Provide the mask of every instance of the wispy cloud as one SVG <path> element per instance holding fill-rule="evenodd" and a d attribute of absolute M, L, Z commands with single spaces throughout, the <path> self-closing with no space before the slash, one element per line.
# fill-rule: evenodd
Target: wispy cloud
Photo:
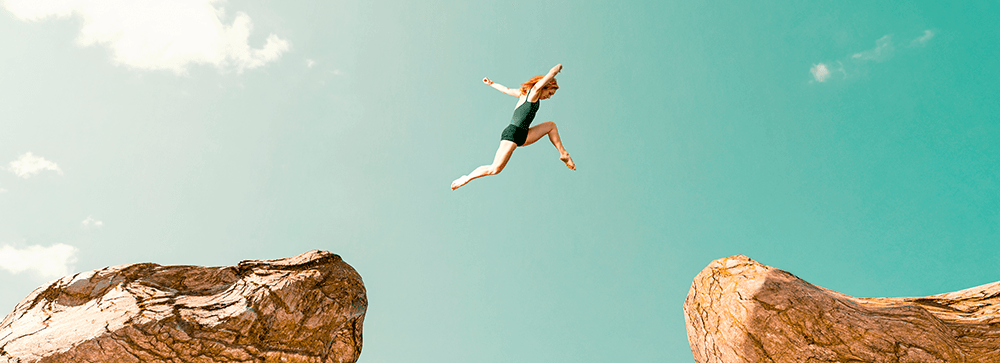
<path fill-rule="evenodd" d="M 76 256 L 77 248 L 63 244 L 57 244 L 47 247 L 43 247 L 39 245 L 33 245 L 20 249 L 6 245 L 0 246 L 0 268 L 15 274 L 27 271 L 33 271 L 46 278 L 55 278 L 67 275 L 71 270 L 72 264 L 76 262 Z"/>
<path fill-rule="evenodd" d="M 310 59 L 306 59 L 306 64 L 307 68 L 312 68 L 316 63 L 314 60 Z"/>
<path fill-rule="evenodd" d="M 874 48 L 852 53 L 843 58 L 832 61 L 815 63 L 810 69 L 814 81 L 821 83 L 836 79 L 841 79 L 841 77 L 833 77 L 834 74 L 839 74 L 846 78 L 862 73 L 869 67 L 871 62 L 879 63 L 886 62 L 892 59 L 896 53 L 896 48 L 893 41 L 893 37 L 890 33 L 876 40 Z M 911 46 L 925 44 L 934 37 L 934 31 L 930 30 L 925 30 L 923 35 L 911 41 Z M 904 46 L 901 49 L 905 52 L 909 47 Z M 836 63 L 836 67 L 830 66 Z"/>
<path fill-rule="evenodd" d="M 931 30 L 925 30 L 923 35 L 920 36 L 911 41 L 911 46 L 923 46 L 935 36 L 935 32 Z"/>
<path fill-rule="evenodd" d="M 223 24 L 224 10 L 213 5 L 224 0 L 4 0 L 0 3 L 19 19 L 27 21 L 38 21 L 53 17 L 78 16 L 83 22 L 77 41 L 81 46 L 104 45 L 111 49 L 117 64 L 144 70 L 169 70 L 182 74 L 190 64 L 210 64 L 222 69 L 233 68 L 239 72 L 259 67 L 276 60 L 290 48 L 289 42 L 273 34 L 268 36 L 262 48 L 251 48 L 247 42 L 252 27 L 250 16 L 238 11 L 231 25 Z"/>
<path fill-rule="evenodd" d="M 80 223 L 83 227 L 88 229 L 93 228 L 99 228 L 103 227 L 103 222 L 94 218 L 93 216 L 87 216 L 89 217 Z"/>
<path fill-rule="evenodd" d="M 891 58 L 894 51 L 891 35 L 886 35 L 876 41 L 876 48 L 853 54 L 850 58 L 857 60 L 882 62 Z"/>
<path fill-rule="evenodd" d="M 62 172 L 56 163 L 34 155 L 30 151 L 18 157 L 20 158 L 9 163 L 8 170 L 19 177 L 26 179 L 45 170 L 55 171 L 61 175 Z"/>

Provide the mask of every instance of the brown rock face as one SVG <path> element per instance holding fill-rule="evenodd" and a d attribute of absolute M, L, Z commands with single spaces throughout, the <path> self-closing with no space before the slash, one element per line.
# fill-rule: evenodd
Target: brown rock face
<path fill-rule="evenodd" d="M 250 260 L 231 267 L 162 266 L 150 263 L 116 266 L 65 277 L 30 293 L 0 325 L 0 362 L 20 363 L 93 362 L 305 362 L 328 363 L 356 362 L 362 347 L 362 326 L 367 305 L 365 289 L 359 274 L 337 255 L 323 251 L 311 251 L 295 257 L 275 260 Z"/>
<path fill-rule="evenodd" d="M 1000 282 L 945 294 L 910 298 L 856 298 L 809 284 L 787 272 L 760 264 L 742 255 L 715 260 L 696 276 L 684 305 L 689 340 L 695 360 L 700 363 L 769 362 L 894 362 L 952 362 L 985 363 L 1000 362 Z"/>

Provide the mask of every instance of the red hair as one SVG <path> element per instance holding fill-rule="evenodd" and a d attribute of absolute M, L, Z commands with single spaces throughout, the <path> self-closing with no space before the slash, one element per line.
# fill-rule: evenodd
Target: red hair
<path fill-rule="evenodd" d="M 540 80 L 545 77 L 543 75 L 539 75 L 533 77 L 526 82 L 522 83 L 520 90 L 522 95 L 526 95 L 531 88 Z M 554 91 L 559 88 L 555 78 L 553 77 L 547 84 L 543 86 L 541 90 L 546 90 L 550 89 Z"/>

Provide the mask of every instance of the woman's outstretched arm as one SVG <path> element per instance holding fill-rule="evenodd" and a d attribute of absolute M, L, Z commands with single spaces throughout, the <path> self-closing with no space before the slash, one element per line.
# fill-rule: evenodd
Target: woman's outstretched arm
<path fill-rule="evenodd" d="M 500 84 L 491 81 L 488 77 L 484 77 L 483 82 L 488 85 L 499 91 L 512 96 L 516 97 L 520 97 L 520 90 L 513 90 Z"/>

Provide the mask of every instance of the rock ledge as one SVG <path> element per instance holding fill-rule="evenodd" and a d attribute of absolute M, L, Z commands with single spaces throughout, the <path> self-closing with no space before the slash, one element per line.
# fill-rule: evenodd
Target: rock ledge
<path fill-rule="evenodd" d="M 714 261 L 695 277 L 684 305 L 688 336 L 695 360 L 701 363 L 770 362 L 780 363 L 791 362 L 954 362 L 983 363 L 1000 362 L 1000 282 L 993 283 L 955 292 L 924 297 L 892 298 L 856 298 L 810 284 L 785 271 L 760 264 L 745 256 L 739 255 Z"/>
<path fill-rule="evenodd" d="M 311 251 L 298 256 L 273 260 L 250 260 L 226 267 L 168 266 L 146 263 L 110 267 L 65 277 L 32 292 L 0 324 L 0 363 L 113 362 L 338 362 L 356 362 L 362 348 L 362 326 L 367 305 L 365 290 L 360 275 L 337 255 L 323 251 Z"/>

